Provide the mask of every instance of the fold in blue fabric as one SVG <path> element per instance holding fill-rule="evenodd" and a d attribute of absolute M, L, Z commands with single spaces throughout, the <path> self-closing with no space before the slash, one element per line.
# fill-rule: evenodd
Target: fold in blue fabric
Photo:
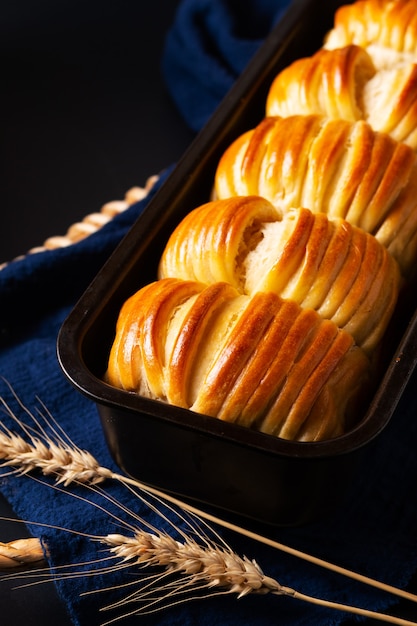
<path fill-rule="evenodd" d="M 162 67 L 166 83 L 175 102 L 184 119 L 192 130 L 200 130 L 208 120 L 236 79 L 244 69 L 248 61 L 255 53 L 268 33 L 279 20 L 289 4 L 288 0 L 225 0 L 221 1 L 201 0 L 184 0 L 179 6 L 174 26 L 167 35 Z"/>
<path fill-rule="evenodd" d="M 12 387 L 24 405 L 34 412 L 47 410 L 78 447 L 91 451 L 101 465 L 119 471 L 108 452 L 95 405 L 72 387 L 61 371 L 56 356 L 56 341 L 60 326 L 86 287 L 147 205 L 148 199 L 136 204 L 92 236 L 68 248 L 31 255 L 10 264 L 0 272 L 0 358 L 0 396 L 25 423 L 34 424 L 12 393 Z M 415 452 L 417 429 L 414 375 L 387 429 L 371 445 L 342 505 L 322 520 L 299 528 L 268 528 L 269 536 L 294 548 L 396 586 L 405 587 L 417 571 L 417 508 L 414 502 L 417 483 L 417 456 Z M 167 40 L 164 63 L 176 100 L 192 128 L 200 128 L 286 7 L 284 2 L 233 2 L 185 0 L 179 7 L 178 17 Z M 21 518 L 28 521 L 28 530 L 45 544 L 51 568 L 100 560 L 103 567 L 109 552 L 90 538 L 122 531 L 122 520 L 135 525 L 141 517 L 161 528 L 167 527 L 150 506 L 122 486 L 111 481 L 103 485 L 101 495 L 82 487 L 58 490 L 36 477 L 10 476 L 5 469 L 0 477 L 0 489 Z M 177 605 L 142 618 L 126 617 L 122 624 L 201 626 L 268 626 L 279 623 L 290 626 L 317 624 L 324 626 L 341 624 L 353 619 L 347 614 L 279 596 L 250 596 L 238 600 L 232 596 L 220 596 Z M 397 601 L 392 596 L 220 528 L 216 529 L 238 554 L 256 560 L 266 574 L 303 593 L 372 610 L 385 610 Z M 59 579 L 55 583 L 74 625 L 95 626 L 114 616 L 114 612 L 100 613 L 101 608 L 129 594 L 140 582 L 138 566 L 127 569 Z M 4 410 L 1 421 L 10 429 L 20 429 Z M 87 593 L 106 588 L 113 588 L 105 593 Z M 163 184 L 169 170 L 156 186 Z M 64 528 L 81 533 L 74 536 Z M 124 590 L 117 586 L 130 583 Z M 126 605 L 125 612 L 135 607 Z M 142 445 L 137 442 L 139 456 Z"/>

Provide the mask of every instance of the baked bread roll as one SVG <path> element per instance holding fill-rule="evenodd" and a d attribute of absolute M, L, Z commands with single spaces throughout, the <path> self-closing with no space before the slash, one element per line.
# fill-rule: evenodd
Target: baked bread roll
<path fill-rule="evenodd" d="M 315 309 L 322 318 L 330 319 L 338 326 L 351 334 L 358 345 L 368 353 L 373 351 L 380 342 L 397 302 L 400 280 L 398 265 L 385 248 L 372 236 L 340 219 L 329 220 L 323 212 L 315 214 L 304 208 L 281 211 L 267 200 L 256 196 L 237 196 L 232 198 L 210 202 L 197 208 L 187 215 L 171 235 L 161 258 L 158 274 L 160 278 L 173 277 L 210 284 L 222 281 L 229 282 L 238 292 L 252 296 L 258 291 L 273 292 L 285 299 L 293 300 L 302 307 Z"/>
<path fill-rule="evenodd" d="M 285 116 L 300 114 L 321 114 L 333 118 L 339 117 L 346 120 L 353 121 L 364 118 L 362 95 L 364 87 L 377 72 L 368 53 L 362 47 L 351 45 L 339 49 L 331 50 L 321 49 L 310 57 L 298 59 L 280 72 L 274 79 L 268 92 L 266 104 L 266 116 Z"/>
<path fill-rule="evenodd" d="M 224 152 L 216 169 L 213 198 L 222 199 L 234 196 L 257 195 L 265 197 L 276 206 L 284 208 L 305 207 L 316 213 L 323 212 L 330 218 L 341 218 L 371 234 L 383 245 L 397 261 L 404 276 L 409 278 L 414 268 L 417 255 L 417 155 L 409 146 L 395 141 L 386 134 L 376 132 L 364 121 L 350 122 L 339 119 L 334 120 L 318 115 L 298 115 L 287 117 L 267 117 L 255 128 L 238 137 Z"/>
<path fill-rule="evenodd" d="M 283 300 L 273 293 L 258 292 L 252 297 L 240 295 L 232 285 L 222 282 L 206 286 L 200 283 L 172 278 L 159 280 L 143 288 L 126 301 L 119 315 L 115 339 L 109 359 L 106 380 L 112 385 L 200 413 L 291 440 L 314 441 L 338 436 L 349 426 L 357 405 L 369 383 L 369 360 L 363 351 L 354 344 L 351 335 L 341 330 L 331 321 L 323 320 L 312 310 L 303 310 L 294 302 Z"/>
<path fill-rule="evenodd" d="M 320 114 L 332 118 L 341 118 L 349 121 L 366 120 L 375 130 L 387 133 L 396 140 L 406 143 L 416 150 L 417 146 L 417 65 L 413 63 L 402 63 L 389 68 L 376 70 L 371 58 L 364 48 L 354 45 L 332 50 L 322 49 L 310 57 L 297 60 L 277 75 L 272 84 L 267 97 L 266 116 L 287 116 L 297 114 Z"/>
<path fill-rule="evenodd" d="M 341 6 L 335 13 L 333 27 L 327 36 L 324 44 L 326 48 L 340 48 L 353 43 L 367 49 L 377 68 L 383 68 L 402 61 L 417 62 L 417 16 L 415 0 L 359 0 L 353 4 Z"/>

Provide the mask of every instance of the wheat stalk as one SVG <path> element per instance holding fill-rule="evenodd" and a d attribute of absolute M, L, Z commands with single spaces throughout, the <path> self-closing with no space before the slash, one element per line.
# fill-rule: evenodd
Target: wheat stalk
<path fill-rule="evenodd" d="M 88 214 L 79 222 L 72 224 L 64 235 L 59 235 L 48 237 L 41 245 L 31 248 L 27 253 L 28 255 L 63 248 L 74 244 L 96 232 L 115 217 L 125 211 L 133 204 L 144 199 L 149 193 L 158 180 L 160 175 L 153 175 L 148 178 L 144 187 L 140 186 L 136 186 L 129 189 L 125 194 L 123 199 L 110 201 L 104 204 L 98 212 Z M 0 264 L 0 271 L 10 263 L 7 261 Z M 27 255 L 24 254 L 17 257 L 15 261 L 22 259 Z"/>
<path fill-rule="evenodd" d="M 32 429 L 23 424 L 1 396 L 0 402 L 8 414 L 24 432 L 26 439 L 12 432 L 0 423 L 0 460 L 3 460 L 3 466 L 13 467 L 12 472 L 23 474 L 38 469 L 45 475 L 55 475 L 57 483 L 61 483 L 67 486 L 76 481 L 85 484 L 98 484 L 107 479 L 112 479 L 124 484 L 140 488 L 145 492 L 161 497 L 166 501 L 203 519 L 300 559 L 405 599 L 417 602 L 417 595 L 381 582 L 314 556 L 253 532 L 209 513 L 139 481 L 111 471 L 100 465 L 93 455 L 77 447 L 60 428 L 42 403 L 44 421 L 55 426 L 47 435 L 38 419 L 21 402 L 14 392 L 12 392 L 23 411 L 27 413 L 36 424 L 36 435 L 32 434 Z"/>
<path fill-rule="evenodd" d="M 76 534 L 85 536 L 104 545 L 117 561 L 117 565 L 110 567 L 106 564 L 99 569 L 91 570 L 93 574 L 102 574 L 126 567 L 153 568 L 162 569 L 162 573 L 151 574 L 138 586 L 137 580 L 123 584 L 120 588 L 129 587 L 134 584 L 137 588 L 127 596 L 104 607 L 100 611 L 107 611 L 123 608 L 125 612 L 101 624 L 106 626 L 132 615 L 142 616 L 175 606 L 182 602 L 220 595 L 235 594 L 239 598 L 251 594 L 267 594 L 278 595 L 400 626 L 416 626 L 416 622 L 358 607 L 320 599 L 300 592 L 290 587 L 282 585 L 273 578 L 265 575 L 257 562 L 236 554 L 224 540 L 208 527 L 214 534 L 215 542 L 200 527 L 195 525 L 195 518 L 186 518 L 182 513 L 175 512 L 186 525 L 189 532 L 182 530 L 155 505 L 141 494 L 137 496 L 170 525 L 179 534 L 179 540 L 157 528 L 119 503 L 109 495 L 102 493 L 105 498 L 133 516 L 135 524 L 129 524 L 113 513 L 108 514 L 118 523 L 134 532 L 130 536 L 114 533 L 99 537 L 66 529 L 61 529 Z M 91 572 L 74 572 L 71 565 L 69 572 L 55 570 L 55 580 L 92 574 Z M 114 590 L 113 587 L 83 593 L 86 595 Z M 15 578 L 26 578 L 27 574 L 16 574 Z M 126 613 L 128 605 L 135 606 Z M 91 502 L 92 506 L 102 507 L 96 503 Z M 97 491 L 97 487 L 91 486 L 92 491 Z M 198 543 L 192 536 L 200 538 Z M 75 498 L 81 497 L 70 493 Z"/>
<path fill-rule="evenodd" d="M 61 483 L 67 486 L 75 482 L 97 484 L 102 482 L 107 478 L 112 478 L 114 473 L 100 466 L 96 460 L 89 452 L 76 448 L 70 448 L 65 444 L 51 440 L 47 443 L 39 437 L 31 436 L 30 441 L 26 441 L 22 436 L 10 431 L 1 424 L 0 439 L 0 459 L 3 467 L 18 468 L 12 471 L 23 475 L 35 470 L 41 471 L 45 476 L 54 476 L 58 484 Z"/>
<path fill-rule="evenodd" d="M 130 560 L 139 565 L 165 567 L 167 574 L 178 573 L 186 576 L 186 580 L 182 579 L 180 584 L 174 583 L 173 588 L 180 593 L 186 584 L 190 584 L 199 590 L 220 588 L 225 593 L 237 594 L 238 598 L 252 593 L 282 595 L 326 607 L 376 619 L 393 624 L 408 626 L 416 623 L 399 618 L 343 604 L 322 600 L 299 592 L 289 587 L 282 585 L 274 579 L 265 575 L 256 561 L 238 555 L 229 548 L 211 545 L 203 547 L 188 537 L 184 544 L 165 534 L 159 533 L 136 532 L 132 538 L 117 534 L 113 534 L 102 538 L 102 542 L 108 545 L 113 553 L 124 560 Z M 148 601 L 141 613 L 150 612 L 154 604 L 160 602 L 161 598 L 153 599 L 153 592 L 149 593 L 140 589 L 129 598 L 129 602 Z M 172 598 L 173 591 L 168 584 L 164 589 Z M 105 609 L 114 608 L 118 604 L 113 604 Z M 122 604 L 126 605 L 128 601 L 125 597 Z"/>
<path fill-rule="evenodd" d="M 146 566 L 155 566 L 165 568 L 167 573 L 185 575 L 196 586 L 201 583 L 211 588 L 221 587 L 231 593 L 237 594 L 239 598 L 251 593 L 280 593 L 281 585 L 272 578 L 265 576 L 258 564 L 246 557 L 240 557 L 231 549 L 210 544 L 203 546 L 188 536 L 184 541 L 180 541 L 165 532 L 154 533 L 137 530 L 133 536 L 129 537 L 119 534 L 111 534 L 102 538 L 101 542 L 108 546 L 111 552 L 123 561 L 132 561 L 135 565 Z M 144 594 L 141 589 L 138 595 Z"/>
<path fill-rule="evenodd" d="M 0 402 L 6 412 L 22 429 L 24 436 L 15 433 L 0 423 L 0 466 L 11 468 L 9 473 L 26 474 L 38 469 L 46 476 L 54 476 L 56 485 L 84 484 L 87 488 L 98 489 L 97 485 L 107 479 L 114 479 L 129 488 L 134 488 L 161 498 L 166 506 L 170 503 L 201 520 L 209 521 L 274 548 L 351 578 L 409 600 L 417 601 L 417 596 L 338 566 L 252 532 L 216 517 L 142 483 L 102 467 L 90 453 L 77 447 L 68 437 L 41 403 L 44 412 L 38 411 L 38 418 L 24 406 L 15 394 L 14 395 L 22 410 L 30 416 L 36 426 L 25 425 L 0 396 Z M 185 534 L 181 543 L 153 528 L 151 532 L 135 529 L 133 537 L 126 538 L 122 535 L 109 535 L 97 539 L 109 547 L 111 552 L 125 562 L 133 561 L 138 565 L 158 565 L 166 568 L 168 573 L 182 573 L 188 581 L 175 586 L 175 593 L 189 584 L 211 588 L 218 587 L 227 593 L 236 593 L 240 596 L 250 593 L 270 593 L 288 596 L 340 610 L 374 618 L 394 624 L 408 625 L 417 623 L 379 613 L 311 597 L 284 586 L 266 576 L 255 562 L 240 558 L 224 543 L 225 548 L 219 549 L 217 544 L 207 543 L 202 547 Z M 135 602 L 147 596 L 140 591 L 131 595 Z M 169 595 L 174 593 L 169 587 L 164 587 Z M 47 426 L 48 432 L 43 428 L 40 417 Z M 153 606 L 155 600 L 151 600 L 147 607 Z M 40 545 L 35 551 L 39 552 Z"/>
<path fill-rule="evenodd" d="M 29 537 L 29 538 L 16 540 L 6 543 L 0 542 L 0 570 L 13 569 L 17 567 L 28 567 L 37 566 L 44 561 L 45 555 L 40 541 L 36 538 Z"/>

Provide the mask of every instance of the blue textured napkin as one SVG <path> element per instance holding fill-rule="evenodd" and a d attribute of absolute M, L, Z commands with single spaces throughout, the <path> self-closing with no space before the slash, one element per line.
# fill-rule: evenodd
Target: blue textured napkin
<path fill-rule="evenodd" d="M 278 21 L 289 4 L 289 0 L 203 0 L 184 0 L 180 3 L 174 26 L 168 34 L 162 66 L 166 83 L 178 108 L 188 125 L 194 130 L 199 130 L 206 122 L 258 48 L 267 34 Z"/>
<path fill-rule="evenodd" d="M 35 411 L 37 395 L 77 445 L 92 452 L 104 466 L 116 469 L 107 451 L 95 406 L 71 387 L 62 374 L 56 359 L 56 339 L 60 326 L 77 299 L 145 206 L 146 200 L 133 206 L 93 236 L 69 248 L 37 254 L 12 263 L 0 272 L 0 375 L 8 380 L 26 406 Z M 325 521 L 300 528 L 270 530 L 270 535 L 283 543 L 392 584 L 405 587 L 417 570 L 417 508 L 414 501 L 417 483 L 417 456 L 415 452 L 417 429 L 414 376 L 389 427 L 369 451 L 359 479 L 355 479 L 345 505 Z M 199 128 L 227 90 L 281 13 L 286 2 L 239 2 L 186 0 L 180 5 L 177 19 L 167 40 L 164 64 L 173 94 L 185 117 L 193 128 Z M 66 532 L 40 527 L 36 523 L 64 526 L 80 532 L 101 535 L 119 531 L 113 519 L 101 509 L 24 477 L 0 477 L 0 489 L 23 519 L 32 521 L 28 528 L 35 535 L 41 537 L 49 549 L 51 566 L 93 560 L 107 555 L 97 544 L 82 536 L 67 536 Z M 278 623 L 293 626 L 317 624 L 328 626 L 346 622 L 348 615 L 282 597 L 255 596 L 239 599 L 229 596 L 187 603 L 141 619 L 127 618 L 125 624 L 200 626 L 267 626 Z M 254 558 L 268 575 L 304 593 L 335 601 L 356 604 L 375 610 L 386 608 L 395 600 L 389 596 L 229 532 L 219 531 L 239 554 Z M 107 614 L 99 614 L 99 608 L 124 595 L 117 589 L 105 594 L 79 595 L 85 591 L 137 580 L 137 569 L 93 577 L 57 581 L 57 588 L 75 624 L 93 626 L 105 621 Z M 160 524 L 155 514 L 122 486 L 108 484 L 105 491 L 148 520 Z M 8 385 L 0 384 L 0 393 L 18 414 L 29 420 L 14 399 Z M 115 509 L 101 497 L 88 494 L 99 504 Z M 13 422 L 4 415 L 2 421 L 14 428 Z M 87 493 L 80 487 L 75 494 Z M 127 513 L 117 513 L 129 520 Z"/>

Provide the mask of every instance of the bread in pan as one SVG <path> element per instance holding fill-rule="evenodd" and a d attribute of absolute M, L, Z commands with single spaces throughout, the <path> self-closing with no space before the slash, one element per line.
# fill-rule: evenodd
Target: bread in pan
<path fill-rule="evenodd" d="M 348 45 L 342 48 L 328 50 L 322 48 L 310 57 L 299 59 L 279 73 L 274 80 L 268 94 L 266 108 L 266 116 L 285 116 L 297 114 L 321 114 L 331 118 L 341 118 L 349 121 L 366 120 L 374 130 L 387 133 L 396 140 L 406 143 L 416 150 L 417 146 L 417 63 L 399 63 L 377 71 L 366 49 L 356 45 Z"/>
<path fill-rule="evenodd" d="M 362 0 L 340 9 L 322 50 L 287 67 L 274 81 L 265 104 L 266 116 L 259 125 L 237 138 L 222 155 L 215 174 L 212 200 L 190 212 L 171 235 L 159 264 L 158 279 L 131 296 L 121 307 L 105 378 L 109 384 L 130 392 L 285 439 L 318 442 L 341 435 L 354 425 L 369 397 L 379 347 L 396 304 L 402 282 L 412 280 L 417 258 L 417 155 L 415 151 L 416 29 L 415 2 Z"/>
<path fill-rule="evenodd" d="M 253 129 L 238 137 L 224 152 L 219 162 L 215 175 L 213 199 L 224 199 L 234 196 L 257 195 L 264 197 L 280 208 L 305 207 L 316 213 L 323 212 L 330 218 L 341 218 L 371 234 L 383 245 L 397 261 L 403 276 L 409 278 L 415 267 L 417 252 L 417 154 L 408 146 L 393 139 L 386 134 L 375 131 L 364 121 L 353 122 L 316 115 L 295 115 L 287 117 L 266 117 Z"/>
<path fill-rule="evenodd" d="M 109 359 L 106 380 L 112 385 L 200 413 L 290 440 L 315 441 L 339 436 L 350 426 L 369 383 L 370 364 L 365 352 L 355 345 L 351 335 L 341 330 L 331 321 L 322 319 L 315 311 L 302 309 L 294 301 L 285 301 L 274 293 L 258 292 L 252 297 L 240 294 L 230 283 L 220 282 L 207 286 L 197 282 L 167 277 L 146 286 L 128 299 L 120 311 L 115 338 Z"/>
<path fill-rule="evenodd" d="M 396 305 L 400 286 L 400 275 L 397 263 L 383 246 L 371 235 L 339 218 L 330 221 L 324 213 L 313 214 L 309 209 L 291 209 L 282 211 L 267 200 L 257 196 L 237 196 L 228 199 L 213 201 L 196 208 L 184 218 L 169 238 L 159 265 L 159 278 L 175 277 L 209 284 L 222 281 L 228 282 L 241 293 L 252 296 L 258 291 L 273 292 L 286 299 L 293 300 L 302 307 L 315 309 L 324 319 L 331 319 L 338 326 L 351 333 L 356 343 L 368 353 L 372 352 L 379 344 Z"/>
<path fill-rule="evenodd" d="M 333 27 L 327 35 L 324 46 L 328 48 L 340 48 L 353 43 L 367 49 L 377 67 L 386 67 L 402 61 L 409 62 L 417 62 L 417 16 L 415 0 L 359 0 L 353 3 L 341 6 L 335 13 Z"/>

